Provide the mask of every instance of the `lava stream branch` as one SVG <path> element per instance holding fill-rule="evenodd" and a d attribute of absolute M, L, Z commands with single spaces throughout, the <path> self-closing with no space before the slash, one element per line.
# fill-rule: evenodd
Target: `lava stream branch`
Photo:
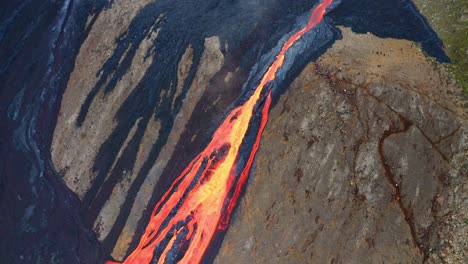
<path fill-rule="evenodd" d="M 269 83 L 275 81 L 277 72 L 283 65 L 288 50 L 306 33 L 320 23 L 327 9 L 331 4 L 333 0 L 324 0 L 313 9 L 307 25 L 289 37 L 253 92 L 245 102 L 231 110 L 222 123 L 214 133 L 211 141 L 203 151 L 193 159 L 183 172 L 177 178 L 155 207 L 145 231 L 137 247 L 123 263 L 200 263 L 213 237 L 217 231 L 226 229 L 232 212 L 236 205 L 243 190 L 260 143 L 261 136 L 268 120 L 268 115 L 272 99 L 272 92 Z M 245 148 L 249 150 L 246 154 Z"/>

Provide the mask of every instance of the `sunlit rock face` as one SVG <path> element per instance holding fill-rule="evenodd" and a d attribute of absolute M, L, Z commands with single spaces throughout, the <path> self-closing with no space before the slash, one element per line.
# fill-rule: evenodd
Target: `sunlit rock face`
<path fill-rule="evenodd" d="M 462 188 L 464 173 L 461 168 L 466 158 L 467 123 L 466 114 L 456 96 L 450 96 L 459 89 L 453 85 L 442 68 L 437 67 L 409 41 L 379 39 L 371 34 L 357 35 L 344 27 L 342 40 L 338 41 L 316 62 L 308 64 L 271 111 L 269 123 L 264 132 L 255 168 L 244 196 L 216 259 L 216 263 L 225 263 L 234 258 L 240 263 L 375 263 L 383 262 L 400 263 L 440 263 L 439 253 L 451 250 L 446 238 L 453 236 L 441 230 L 449 229 L 453 222 L 451 208 L 460 207 L 464 193 L 454 192 L 455 187 Z M 443 260 L 457 262 L 461 260 L 445 256 Z"/>
<path fill-rule="evenodd" d="M 11 15 L 1 14 L 0 35 L 2 41 L 0 80 L 5 84 L 0 90 L 2 169 L 1 198 L 3 230 L 0 258 L 8 263 L 101 263 L 107 260 L 123 261 L 136 247 L 150 219 L 152 210 L 190 161 L 207 147 L 213 133 L 233 107 L 246 100 L 287 39 L 306 24 L 310 14 L 320 1 L 151 1 L 66 1 L 62 3 L 4 5 Z M 463 239 L 459 221 L 465 219 L 463 204 L 466 173 L 467 119 L 456 84 L 436 61 L 448 62 L 437 35 L 411 2 L 334 0 L 321 23 L 292 47 L 278 76 L 272 83 L 272 105 L 270 115 L 248 183 L 227 229 L 217 234 L 203 261 L 221 263 L 333 263 L 392 262 L 415 263 L 426 261 L 458 263 Z M 36 11 L 44 15 L 34 20 L 26 20 Z M 238 155 L 245 159 L 251 154 L 244 150 Z M 33 244 L 25 250 L 24 243 Z"/>

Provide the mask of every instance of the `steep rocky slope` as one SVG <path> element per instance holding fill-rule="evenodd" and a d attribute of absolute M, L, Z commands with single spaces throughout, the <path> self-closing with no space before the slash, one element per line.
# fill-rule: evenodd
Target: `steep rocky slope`
<path fill-rule="evenodd" d="M 148 1 L 148 0 L 64 1 L 8 2 L 0 12 L 0 201 L 0 263 L 101 263 L 105 260 L 123 261 L 138 244 L 156 204 L 191 160 L 204 149 L 227 112 L 244 100 L 273 60 L 286 39 L 306 24 L 311 11 L 320 1 L 260 0 Z M 278 75 L 265 87 L 272 90 L 273 106 L 247 186 L 227 231 L 218 231 L 204 262 L 231 263 L 466 263 L 468 119 L 465 98 L 460 96 L 460 89 L 439 62 L 448 62 L 441 41 L 411 1 L 385 0 L 333 0 L 321 23 L 292 46 Z M 236 163 L 248 156 L 250 137 L 246 139 Z M 253 119 L 249 126 L 258 126 Z"/>
<path fill-rule="evenodd" d="M 467 114 L 456 96 L 452 96 L 459 88 L 453 85 L 442 68 L 434 64 L 410 42 L 377 38 L 371 35 L 357 35 L 343 28 L 344 36 L 315 63 L 310 63 L 288 89 L 274 108 L 264 134 L 255 169 L 245 195 L 221 248 L 217 263 L 225 263 L 235 258 L 238 263 L 299 263 L 351 263 L 462 263 L 466 262 L 466 224 L 468 132 Z"/>

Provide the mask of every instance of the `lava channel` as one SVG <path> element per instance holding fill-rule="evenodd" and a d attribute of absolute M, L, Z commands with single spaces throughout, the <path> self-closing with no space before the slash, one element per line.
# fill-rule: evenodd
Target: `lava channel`
<path fill-rule="evenodd" d="M 307 25 L 295 33 L 286 41 L 250 97 L 243 103 L 232 110 L 214 133 L 212 140 L 204 150 L 194 158 L 181 174 L 177 178 L 155 207 L 145 231 L 136 249 L 122 263 L 140 264 L 155 263 L 200 263 L 212 239 L 216 232 L 227 228 L 231 214 L 238 201 L 247 179 L 255 156 L 259 146 L 261 135 L 267 122 L 271 99 L 271 90 L 267 84 L 275 80 L 277 71 L 282 67 L 287 51 L 307 32 L 320 23 L 327 9 L 331 4 L 333 0 L 324 0 L 313 9 Z M 246 162 L 239 162 L 239 155 L 246 155 L 239 152 L 242 144 L 252 144 Z M 255 140 L 249 143 L 245 136 L 251 133 L 255 133 Z M 116 263 L 108 260 L 107 264 Z"/>

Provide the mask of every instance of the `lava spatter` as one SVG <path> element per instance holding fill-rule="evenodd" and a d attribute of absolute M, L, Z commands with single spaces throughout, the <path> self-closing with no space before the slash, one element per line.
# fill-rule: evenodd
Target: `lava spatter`
<path fill-rule="evenodd" d="M 199 155 L 195 157 L 163 196 L 155 207 L 146 229 L 137 247 L 123 263 L 200 263 L 213 237 L 217 231 L 226 229 L 232 212 L 244 187 L 257 151 L 262 133 L 267 122 L 272 96 L 268 83 L 276 79 L 276 73 L 283 65 L 287 51 L 307 32 L 320 23 L 327 9 L 331 4 L 333 0 L 324 0 L 313 9 L 307 25 L 288 38 L 250 97 L 245 102 L 231 110 L 214 134 L 210 143 Z M 246 139 L 247 133 L 252 133 L 252 128 L 256 134 L 249 153 L 240 153 L 242 144 L 249 144 Z M 248 155 L 246 162 L 241 164 L 237 162 L 241 155 Z"/>

